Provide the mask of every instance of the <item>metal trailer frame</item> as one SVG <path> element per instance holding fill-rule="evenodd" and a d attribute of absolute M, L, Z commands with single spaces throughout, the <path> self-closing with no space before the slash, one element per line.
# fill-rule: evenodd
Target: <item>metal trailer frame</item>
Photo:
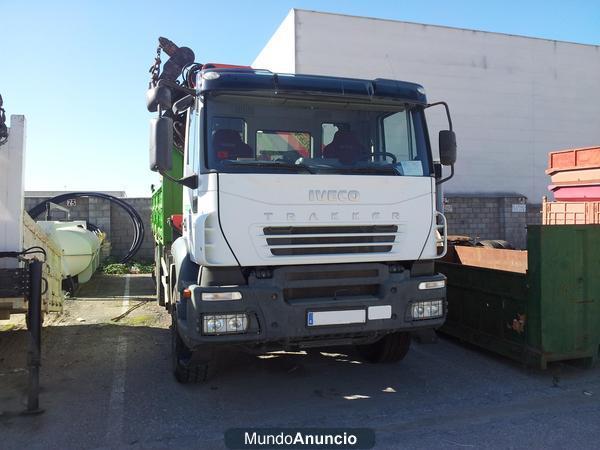
<path fill-rule="evenodd" d="M 26 313 L 27 317 L 26 321 L 30 336 L 27 360 L 29 379 L 26 414 L 38 414 L 44 411 L 39 408 L 39 370 L 41 363 L 41 332 L 44 312 L 62 310 L 62 252 L 24 211 L 23 182 L 26 120 L 24 116 L 11 116 L 11 123 L 7 141 L 0 146 L 0 291 L 3 296 L 0 300 L 0 319 L 9 318 L 12 313 Z M 44 261 L 38 258 L 39 254 L 44 254 Z"/>
<path fill-rule="evenodd" d="M 62 312 L 63 304 L 62 279 L 62 252 L 59 246 L 46 235 L 35 222 L 24 210 L 23 187 L 23 179 L 26 138 L 26 120 L 24 115 L 11 115 L 10 120 L 9 136 L 5 145 L 0 147 L 0 217 L 0 252 L 20 252 L 25 249 L 37 246 L 43 248 L 46 254 L 46 260 L 42 270 L 42 275 L 45 281 L 42 292 L 41 307 L 42 313 L 55 312 Z M 26 313 L 28 308 L 27 297 L 22 296 L 0 297 L 0 319 L 8 319 L 11 314 Z M 0 262 L 0 269 L 24 269 L 25 263 L 15 258 L 2 258 Z"/>

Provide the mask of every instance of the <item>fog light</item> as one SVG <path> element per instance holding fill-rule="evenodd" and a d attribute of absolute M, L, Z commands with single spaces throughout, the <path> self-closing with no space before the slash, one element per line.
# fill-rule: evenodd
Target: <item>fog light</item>
<path fill-rule="evenodd" d="M 216 333 L 224 329 L 225 327 L 225 321 L 221 318 L 211 318 L 204 323 L 206 323 L 205 332 L 210 333 Z"/>
<path fill-rule="evenodd" d="M 436 318 L 443 316 L 443 304 L 442 300 L 436 300 L 430 301 L 416 302 L 412 304 L 411 311 L 411 315 L 413 320 L 418 320 Z"/>
<path fill-rule="evenodd" d="M 228 320 L 228 330 L 233 331 L 243 331 L 245 328 L 245 326 L 243 318 L 237 317 L 233 317 Z"/>
<path fill-rule="evenodd" d="M 248 326 L 248 319 L 246 314 L 224 314 L 220 315 L 203 315 L 203 330 L 204 334 L 215 334 L 238 333 L 242 333 L 246 331 Z"/>
<path fill-rule="evenodd" d="M 420 290 L 424 290 L 435 289 L 444 288 L 445 286 L 446 281 L 444 280 L 438 280 L 434 281 L 430 281 L 424 282 L 419 283 L 418 288 Z"/>
<path fill-rule="evenodd" d="M 207 301 L 220 301 L 237 300 L 241 300 L 242 296 L 240 292 L 203 292 L 201 296 L 202 300 Z"/>

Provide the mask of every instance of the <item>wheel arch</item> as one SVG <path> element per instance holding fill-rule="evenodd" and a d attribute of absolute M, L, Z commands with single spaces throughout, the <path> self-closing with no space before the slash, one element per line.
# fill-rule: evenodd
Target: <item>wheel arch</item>
<path fill-rule="evenodd" d="M 180 237 L 174 241 L 171 248 L 172 260 L 172 264 L 171 275 L 175 277 L 171 279 L 171 286 L 176 288 L 178 292 L 180 292 L 189 285 L 197 283 L 200 266 L 191 260 L 184 238 Z"/>

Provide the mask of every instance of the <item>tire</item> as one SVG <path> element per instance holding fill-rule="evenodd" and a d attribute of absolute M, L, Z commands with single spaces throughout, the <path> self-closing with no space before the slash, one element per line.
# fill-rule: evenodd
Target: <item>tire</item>
<path fill-rule="evenodd" d="M 162 267 L 161 263 L 160 250 L 157 245 L 155 248 L 155 268 L 153 273 L 153 277 L 155 282 L 156 290 L 156 299 L 159 306 L 165 306 L 165 296 L 164 287 L 162 284 Z"/>
<path fill-rule="evenodd" d="M 514 249 L 514 248 L 508 241 L 502 240 L 483 240 L 478 242 L 477 246 L 500 249 Z"/>
<path fill-rule="evenodd" d="M 372 344 L 358 345 L 356 347 L 358 352 L 363 359 L 372 363 L 392 363 L 400 361 L 405 357 L 409 350 L 411 341 L 411 335 L 406 332 L 390 333 Z"/>
<path fill-rule="evenodd" d="M 212 359 L 212 355 L 203 351 L 201 356 L 199 352 L 194 352 L 187 347 L 181 338 L 177 329 L 176 310 L 172 307 L 172 321 L 171 332 L 172 354 L 172 367 L 174 375 L 177 381 L 182 384 L 193 383 L 199 383 L 207 381 L 212 373 L 211 370 L 214 366 Z"/>
<path fill-rule="evenodd" d="M 66 291 L 72 298 L 73 295 L 76 291 L 78 287 L 78 282 L 76 277 L 72 277 L 70 276 L 62 280 L 62 290 Z"/>

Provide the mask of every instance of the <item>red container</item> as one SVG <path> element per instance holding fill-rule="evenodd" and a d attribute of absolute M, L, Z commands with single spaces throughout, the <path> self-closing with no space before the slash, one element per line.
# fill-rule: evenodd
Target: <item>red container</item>
<path fill-rule="evenodd" d="M 549 157 L 548 168 L 545 172 L 550 175 L 560 170 L 568 170 L 586 168 L 600 168 L 600 147 L 587 147 L 581 148 L 549 152 Z"/>
<path fill-rule="evenodd" d="M 545 201 L 543 204 L 542 217 L 542 223 L 545 225 L 575 225 L 600 224 L 600 202 L 549 202 Z"/>

